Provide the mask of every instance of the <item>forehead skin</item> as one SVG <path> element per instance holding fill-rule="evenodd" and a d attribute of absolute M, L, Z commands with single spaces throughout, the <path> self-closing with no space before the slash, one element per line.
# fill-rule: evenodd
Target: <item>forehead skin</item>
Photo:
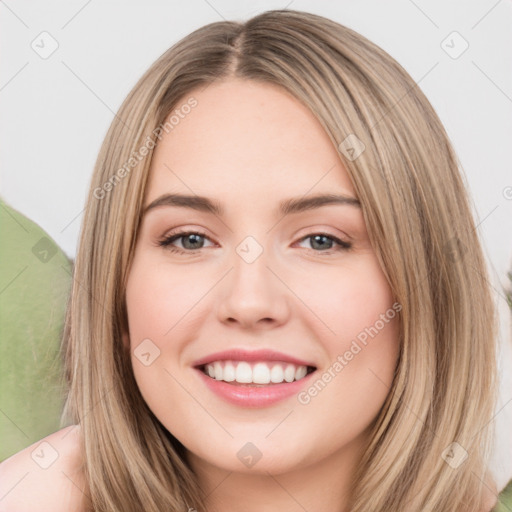
<path fill-rule="evenodd" d="M 193 96 L 198 102 L 159 143 L 153 159 L 150 180 L 145 204 L 148 204 L 165 191 L 204 195 L 215 198 L 226 204 L 226 216 L 246 208 L 250 199 L 251 210 L 267 214 L 269 222 L 273 220 L 277 203 L 284 198 L 323 193 L 340 193 L 355 197 L 353 186 L 336 149 L 321 125 L 309 109 L 287 92 L 272 84 L 237 79 L 212 84 L 202 90 L 198 89 L 183 97 L 172 110 L 179 109 Z"/>

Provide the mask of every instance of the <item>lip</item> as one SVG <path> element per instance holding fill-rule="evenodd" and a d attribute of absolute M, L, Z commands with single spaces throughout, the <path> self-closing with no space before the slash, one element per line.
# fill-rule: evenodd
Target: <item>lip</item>
<path fill-rule="evenodd" d="M 240 407 L 251 408 L 260 408 L 269 406 L 297 394 L 306 386 L 310 383 L 312 376 L 316 374 L 316 370 L 307 375 L 302 379 L 288 383 L 273 384 L 257 387 L 233 385 L 229 383 L 209 377 L 199 368 L 194 368 L 194 371 L 198 373 L 199 377 L 212 392 L 227 402 Z"/>
<path fill-rule="evenodd" d="M 196 368 L 215 361 L 225 360 L 246 361 L 280 361 L 292 363 L 298 366 L 310 366 L 316 368 L 317 367 L 314 363 L 299 359 L 295 357 L 279 352 L 267 349 L 263 349 L 252 351 L 248 351 L 244 349 L 232 349 L 214 353 L 199 359 L 191 364 Z"/>

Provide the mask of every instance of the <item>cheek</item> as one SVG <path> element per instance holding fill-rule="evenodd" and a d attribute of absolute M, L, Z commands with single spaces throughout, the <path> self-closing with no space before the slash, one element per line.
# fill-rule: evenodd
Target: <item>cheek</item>
<path fill-rule="evenodd" d="M 200 322 L 210 308 L 207 300 L 203 300 L 214 285 L 217 278 L 197 277 L 197 271 L 170 269 L 168 265 L 156 262 L 142 255 L 135 256 L 130 272 L 126 292 L 126 303 L 128 316 L 129 338 L 125 341 L 130 349 L 134 374 L 140 390 L 146 402 L 155 413 L 168 409 L 171 400 L 175 404 L 188 400 L 187 396 L 182 396 L 183 390 L 172 376 L 181 371 L 181 354 L 189 342 L 195 339 Z M 162 392 L 163 387 L 169 392 L 164 396 Z"/>
<path fill-rule="evenodd" d="M 379 331 L 386 331 L 391 338 L 394 333 L 391 320 L 397 316 L 392 293 L 388 283 L 373 253 L 356 258 L 351 264 L 323 268 L 314 273 L 305 273 L 296 279 L 294 289 L 303 302 L 315 315 L 316 322 L 324 326 L 319 328 L 326 333 L 325 340 L 331 340 L 334 348 L 342 347 L 344 342 L 359 338 L 363 340 L 368 331 L 374 332 L 373 326 Z"/>
<path fill-rule="evenodd" d="M 145 265 L 135 262 L 130 273 L 126 294 L 126 301 L 128 313 L 130 336 L 132 346 L 143 339 L 150 338 L 158 345 L 163 347 L 163 338 L 170 336 L 172 331 L 175 335 L 190 318 L 186 316 L 193 309 L 194 305 L 205 291 L 199 280 L 190 279 L 187 272 L 171 271 L 162 265 L 149 264 Z"/>
<path fill-rule="evenodd" d="M 182 342 L 180 336 L 186 339 L 185 330 L 188 319 L 187 312 L 192 308 L 193 298 L 189 281 L 184 278 L 184 273 L 175 272 L 171 273 L 160 265 L 142 258 L 135 257 L 130 272 L 126 292 L 126 302 L 128 317 L 129 337 L 126 341 L 130 348 L 134 376 L 144 400 L 157 417 L 161 418 L 161 412 L 185 398 L 181 396 L 182 390 L 172 377 L 175 371 L 173 365 L 177 358 Z M 168 393 L 162 393 L 162 389 L 166 389 Z M 168 343 L 172 337 L 173 343 Z"/>

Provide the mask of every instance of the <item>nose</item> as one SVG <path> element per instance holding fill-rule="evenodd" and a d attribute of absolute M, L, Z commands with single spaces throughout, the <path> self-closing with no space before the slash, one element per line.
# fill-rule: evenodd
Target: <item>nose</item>
<path fill-rule="evenodd" d="M 232 259 L 232 269 L 223 280 L 219 290 L 217 314 L 220 322 L 231 325 L 236 324 L 245 329 L 256 328 L 274 328 L 283 324 L 288 320 L 290 313 L 291 292 L 286 286 L 284 276 L 279 276 L 279 270 L 275 268 L 264 250 L 254 261 L 243 257 L 236 253 Z"/>

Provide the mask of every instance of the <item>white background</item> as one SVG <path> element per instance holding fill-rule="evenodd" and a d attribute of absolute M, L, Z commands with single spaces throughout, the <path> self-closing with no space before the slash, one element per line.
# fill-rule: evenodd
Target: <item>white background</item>
<path fill-rule="evenodd" d="M 484 244 L 500 314 L 503 353 L 501 358 L 503 381 L 496 419 L 498 438 L 493 466 L 500 489 L 512 475 L 512 360 L 510 345 L 510 315 L 504 299 L 503 286 L 507 285 L 506 273 L 512 262 L 512 176 L 510 168 L 512 137 L 512 4 L 510 0 L 451 1 L 403 0 L 283 1 L 187 0 L 175 1 L 51 0 L 27 1 L 6 0 L 0 2 L 0 34 L 3 56 L 0 79 L 1 196 L 11 205 L 42 226 L 70 257 L 74 257 L 87 189 L 98 150 L 114 114 L 127 94 L 150 64 L 175 42 L 200 26 L 224 19 L 241 21 L 267 9 L 284 8 L 309 11 L 328 17 L 359 32 L 391 54 L 410 74 L 429 99 L 443 122 L 461 161 L 474 203 L 479 233 Z M 57 50 L 45 60 L 31 48 L 32 42 L 50 48 L 51 39 L 40 42 L 44 30 L 59 44 Z M 448 36 L 456 30 L 470 46 L 455 60 L 442 48 L 442 42 L 459 50 L 461 41 Z"/>

